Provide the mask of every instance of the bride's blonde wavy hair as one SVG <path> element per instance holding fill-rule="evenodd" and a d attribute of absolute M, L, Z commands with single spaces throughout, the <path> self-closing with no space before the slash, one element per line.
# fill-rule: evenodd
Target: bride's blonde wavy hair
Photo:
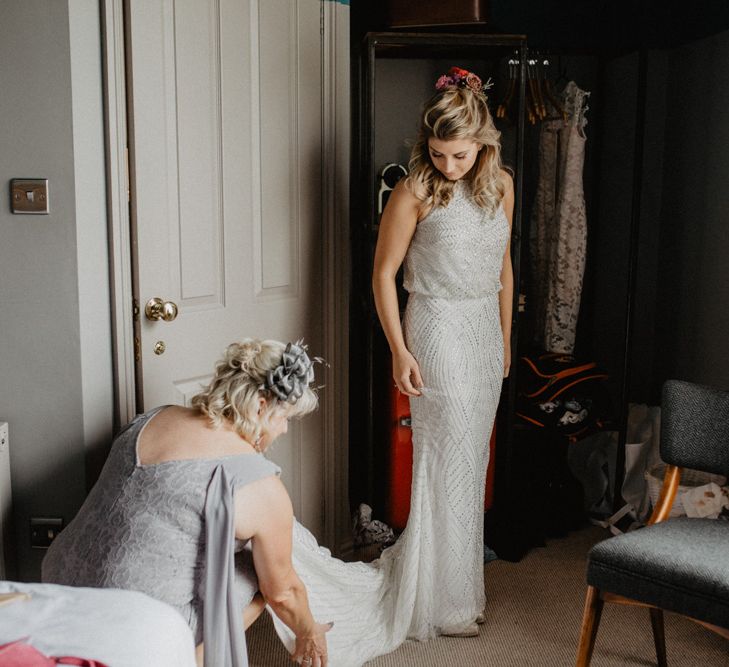
<path fill-rule="evenodd" d="M 213 427 L 217 428 L 227 422 L 244 439 L 253 444 L 269 430 L 271 416 L 282 411 L 289 419 L 303 416 L 315 410 L 318 404 L 318 397 L 310 386 L 305 387 L 303 393 L 294 404 L 280 400 L 271 392 L 264 388 L 267 373 L 280 365 L 287 345 L 279 341 L 247 338 L 228 346 L 223 356 L 216 365 L 215 373 L 208 386 L 192 398 L 191 405 L 209 418 Z M 266 408 L 259 413 L 260 397 L 266 398 Z"/>
<path fill-rule="evenodd" d="M 433 164 L 429 152 L 428 141 L 431 137 L 444 141 L 470 139 L 482 145 L 473 167 L 466 177 L 471 187 L 471 196 L 474 202 L 490 214 L 494 213 L 504 197 L 505 189 L 502 174 L 500 135 L 494 124 L 484 95 L 463 87 L 449 87 L 437 93 L 424 105 L 419 133 L 412 150 L 409 162 L 409 173 L 405 181 L 407 187 L 426 209 L 431 207 L 446 206 L 452 197 L 454 183 L 443 176 Z"/>

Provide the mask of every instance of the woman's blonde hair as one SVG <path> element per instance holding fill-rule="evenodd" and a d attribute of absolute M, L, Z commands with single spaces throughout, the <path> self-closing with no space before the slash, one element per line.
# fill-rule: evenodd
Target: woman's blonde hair
<path fill-rule="evenodd" d="M 505 187 L 502 176 L 500 133 L 495 127 L 484 95 L 463 87 L 449 87 L 437 93 L 424 105 L 419 133 L 409 161 L 409 172 L 405 184 L 415 197 L 423 203 L 423 208 L 446 206 L 451 199 L 454 183 L 443 176 L 433 164 L 430 155 L 428 141 L 431 137 L 443 141 L 470 139 L 482 146 L 475 163 L 467 177 L 470 184 L 472 198 L 477 205 L 491 214 L 495 212 L 505 195 Z"/>
<path fill-rule="evenodd" d="M 301 417 L 315 410 L 318 404 L 318 398 L 315 392 L 307 383 L 302 394 L 294 403 L 280 399 L 266 387 L 267 374 L 281 365 L 287 344 L 274 340 L 263 340 L 247 338 L 228 346 L 223 356 L 216 365 L 214 376 L 207 387 L 192 398 L 192 406 L 208 417 L 215 429 L 227 421 L 241 437 L 253 444 L 268 430 L 270 418 L 278 411 L 283 411 L 287 418 Z M 259 413 L 261 396 L 266 400 L 266 407 Z"/>

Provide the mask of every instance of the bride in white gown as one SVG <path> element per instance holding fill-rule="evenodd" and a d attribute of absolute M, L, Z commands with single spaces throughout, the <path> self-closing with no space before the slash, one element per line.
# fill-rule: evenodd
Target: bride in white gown
<path fill-rule="evenodd" d="M 372 280 L 378 314 L 393 355 L 393 376 L 399 390 L 411 396 L 413 439 L 413 479 L 409 522 L 397 542 L 372 563 L 345 563 L 330 556 L 300 524 L 294 525 L 293 566 L 307 588 L 313 617 L 335 623 L 327 638 L 331 667 L 358 666 L 378 655 L 390 652 L 408 638 L 423 640 L 439 635 L 474 636 L 484 615 L 483 544 L 483 505 L 489 440 L 504 376 L 508 374 L 513 283 L 509 244 L 514 192 L 511 177 L 501 168 L 499 136 L 489 112 L 484 88 L 476 75 L 454 67 L 436 83 L 437 94 L 425 105 L 419 138 L 411 155 L 409 176 L 397 185 L 382 216 Z M 401 326 L 394 277 L 403 261 L 409 300 Z M 278 633 L 290 648 L 293 639 L 287 627 L 273 616 Z"/>

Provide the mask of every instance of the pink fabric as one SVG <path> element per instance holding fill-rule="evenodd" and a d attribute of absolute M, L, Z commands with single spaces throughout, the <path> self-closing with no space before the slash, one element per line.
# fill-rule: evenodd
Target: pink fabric
<path fill-rule="evenodd" d="M 58 665 L 74 665 L 80 667 L 109 667 L 105 664 L 95 660 L 67 656 L 58 656 L 48 657 L 27 643 L 27 638 L 23 638 L 0 646 L 0 667 L 54 667 Z"/>

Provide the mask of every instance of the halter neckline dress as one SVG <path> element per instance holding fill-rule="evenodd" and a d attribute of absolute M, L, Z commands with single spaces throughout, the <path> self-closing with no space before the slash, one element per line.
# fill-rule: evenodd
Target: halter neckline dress
<path fill-rule="evenodd" d="M 406 638 L 425 640 L 442 633 L 459 631 L 472 624 L 485 605 L 483 566 L 483 509 L 490 436 L 501 391 L 503 376 L 503 344 L 498 297 L 503 258 L 510 228 L 502 206 L 490 215 L 471 200 L 467 183 L 456 182 L 449 204 L 434 208 L 417 226 L 405 259 L 405 284 L 409 297 L 403 324 L 407 345 L 419 364 L 425 385 L 419 398 L 411 398 L 414 460 L 410 516 L 406 527 L 397 542 L 372 563 L 346 563 L 333 558 L 298 522 L 294 529 L 294 566 L 307 588 L 314 617 L 321 622 L 336 622 L 327 637 L 331 667 L 354 667 L 397 648 Z M 277 631 L 289 648 L 293 646 L 291 631 L 273 616 Z"/>

